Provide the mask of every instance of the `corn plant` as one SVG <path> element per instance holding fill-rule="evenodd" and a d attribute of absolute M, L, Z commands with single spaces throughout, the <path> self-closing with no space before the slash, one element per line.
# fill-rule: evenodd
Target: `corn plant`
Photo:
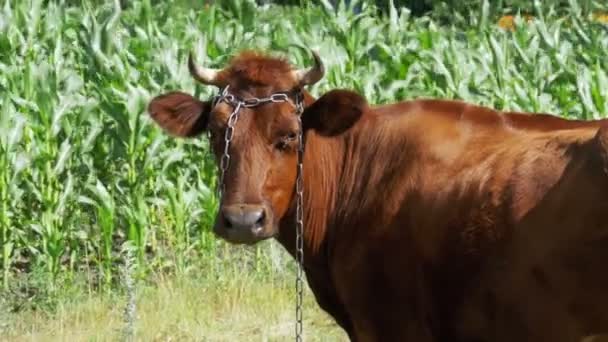
<path fill-rule="evenodd" d="M 194 83 L 186 66 L 187 51 L 195 51 L 200 62 L 212 67 L 222 67 L 231 55 L 243 49 L 269 50 L 288 57 L 294 64 L 303 66 L 312 63 L 307 48 L 316 48 L 327 66 L 326 77 L 310 89 L 314 96 L 338 86 L 359 91 L 373 104 L 428 97 L 460 99 L 505 110 L 548 112 L 572 118 L 597 118 L 605 115 L 607 108 L 607 63 L 608 31 L 601 19 L 606 3 L 570 0 L 565 6 L 540 1 L 526 3 L 527 18 L 513 9 L 513 20 L 508 28 L 497 25 L 505 11 L 489 1 L 417 17 L 399 1 L 384 1 L 380 10 L 374 1 L 318 1 L 295 6 L 255 5 L 253 1 L 233 0 L 211 4 L 201 1 L 82 1 L 3 0 L 0 6 L 0 262 L 3 289 L 10 289 L 12 276 L 42 269 L 56 286 L 59 273 L 77 277 L 84 272 L 93 289 L 99 286 L 109 291 L 117 284 L 123 243 L 132 246 L 138 274 L 196 271 L 226 280 L 243 272 L 273 277 L 294 267 L 278 245 L 269 242 L 253 247 L 233 247 L 215 238 L 210 230 L 219 202 L 214 193 L 217 167 L 204 138 L 189 140 L 171 139 L 158 129 L 146 115 L 146 105 L 153 96 L 168 90 L 183 90 L 206 100 L 217 90 Z"/>

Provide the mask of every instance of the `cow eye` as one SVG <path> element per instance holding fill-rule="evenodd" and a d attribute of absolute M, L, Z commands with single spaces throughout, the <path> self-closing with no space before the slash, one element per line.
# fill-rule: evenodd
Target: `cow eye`
<path fill-rule="evenodd" d="M 290 133 L 283 135 L 276 144 L 276 148 L 279 150 L 284 151 L 289 149 L 294 141 L 297 139 L 297 134 L 294 132 L 290 132 Z"/>

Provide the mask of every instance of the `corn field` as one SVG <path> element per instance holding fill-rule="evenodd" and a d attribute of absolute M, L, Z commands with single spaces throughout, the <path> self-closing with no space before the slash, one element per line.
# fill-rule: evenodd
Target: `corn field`
<path fill-rule="evenodd" d="M 137 278 L 153 273 L 201 272 L 216 277 L 237 277 L 245 271 L 261 277 L 284 277 L 292 273 L 292 262 L 273 241 L 253 247 L 234 247 L 215 239 L 210 229 L 218 204 L 215 192 L 216 166 L 204 138 L 189 141 L 170 138 L 153 125 L 145 112 L 148 100 L 167 90 L 182 90 L 207 99 L 217 90 L 196 84 L 187 71 L 187 51 L 195 51 L 201 64 L 221 68 L 233 54 L 244 49 L 256 49 L 286 56 L 297 66 L 312 64 L 307 48 L 316 48 L 327 67 L 326 78 L 310 89 L 314 96 L 337 87 L 354 89 L 365 95 L 371 104 L 423 97 L 460 99 L 500 109 L 543 112 L 588 119 L 602 117 L 608 112 L 608 26 L 605 19 L 606 4 L 571 0 L 566 13 L 536 1 L 531 17 L 516 15 L 506 18 L 486 0 L 477 10 L 460 14 L 455 8 L 450 24 L 440 23 L 431 16 L 414 17 L 407 8 L 397 8 L 391 0 L 387 11 L 379 11 L 372 2 L 351 1 L 348 6 L 323 0 L 300 6 L 257 5 L 251 1 L 224 1 L 221 6 L 200 1 L 172 1 L 134 0 L 125 5 L 118 1 L 82 1 L 5 0 L 0 6 L 0 265 L 1 293 L 21 292 L 34 275 L 45 285 L 27 285 L 37 291 L 49 291 L 72 279 L 82 278 L 90 289 L 108 291 L 119 284 L 124 248 L 132 249 Z"/>

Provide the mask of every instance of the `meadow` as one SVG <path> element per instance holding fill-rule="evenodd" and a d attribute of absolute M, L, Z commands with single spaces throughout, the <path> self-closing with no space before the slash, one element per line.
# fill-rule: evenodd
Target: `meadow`
<path fill-rule="evenodd" d="M 380 11 L 369 1 L 351 1 L 351 5 L 333 6 L 328 0 L 315 1 L 298 6 L 256 5 L 247 0 L 227 0 L 216 6 L 202 1 L 82 1 L 4 0 L 0 6 L 0 340 L 21 341 L 100 341 L 133 338 L 137 340 L 271 341 L 289 339 L 293 334 L 295 265 L 278 244 L 270 240 L 252 247 L 232 246 L 215 238 L 210 229 L 218 204 L 215 192 L 216 166 L 204 138 L 189 141 L 170 138 L 153 124 L 145 112 L 148 100 L 167 90 L 181 90 L 207 99 L 217 90 L 196 84 L 187 71 L 187 52 L 193 50 L 202 64 L 221 68 L 233 54 L 244 49 L 257 49 L 288 57 L 295 65 L 306 66 L 312 62 L 307 47 L 316 48 L 327 67 L 326 77 L 309 90 L 316 96 L 332 88 L 352 88 L 365 95 L 371 104 L 424 97 L 460 99 L 501 109 L 554 113 L 568 118 L 602 118 L 608 111 L 608 24 L 608 5 L 601 2 L 568 0 L 565 6 L 536 2 L 523 17 L 512 8 L 495 6 L 484 0 L 477 7 L 413 16 L 409 10 L 389 3 Z M 310 292 L 306 292 L 305 329 L 308 340 L 331 341 L 346 337 L 317 306 Z"/>

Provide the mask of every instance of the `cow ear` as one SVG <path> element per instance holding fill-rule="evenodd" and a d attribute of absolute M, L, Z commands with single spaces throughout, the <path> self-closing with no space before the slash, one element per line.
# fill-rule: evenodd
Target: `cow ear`
<path fill-rule="evenodd" d="M 193 137 L 202 133 L 206 128 L 210 110 L 210 104 L 199 100 L 188 94 L 181 92 L 170 92 L 165 94 L 157 96 L 150 101 L 148 108 L 148 112 L 154 121 L 162 128 L 170 134 L 181 137 Z"/>
<path fill-rule="evenodd" d="M 346 90 L 339 89 L 330 91 L 322 96 L 304 110 L 302 119 L 304 130 L 312 129 L 321 135 L 330 136 L 338 135 L 350 129 L 360 118 L 367 108 L 367 102 L 364 97 L 352 91 Z"/>

